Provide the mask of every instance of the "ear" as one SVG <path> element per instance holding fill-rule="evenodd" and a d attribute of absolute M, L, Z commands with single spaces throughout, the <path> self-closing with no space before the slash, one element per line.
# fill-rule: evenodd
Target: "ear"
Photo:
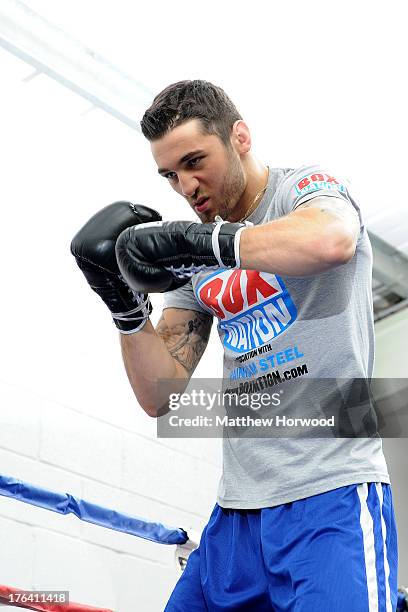
<path fill-rule="evenodd" d="M 241 155 L 249 152 L 251 148 L 251 135 L 248 127 L 246 123 L 242 120 L 238 120 L 233 124 L 231 136 L 231 141 L 233 146 L 237 153 Z"/>

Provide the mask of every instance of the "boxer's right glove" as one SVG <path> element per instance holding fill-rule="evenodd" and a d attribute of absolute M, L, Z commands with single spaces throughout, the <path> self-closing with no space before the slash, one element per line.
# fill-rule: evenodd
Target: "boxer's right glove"
<path fill-rule="evenodd" d="M 134 225 L 161 220 L 161 215 L 156 211 L 145 206 L 124 201 L 120 201 L 107 206 L 94 215 L 76 234 L 71 243 L 71 251 L 91 288 L 98 294 L 110 310 L 115 324 L 121 333 L 126 334 L 134 333 L 142 329 L 152 310 L 148 295 L 133 291 L 125 282 L 121 275 L 117 264 L 115 252 L 115 244 L 118 236 L 125 229 Z"/>

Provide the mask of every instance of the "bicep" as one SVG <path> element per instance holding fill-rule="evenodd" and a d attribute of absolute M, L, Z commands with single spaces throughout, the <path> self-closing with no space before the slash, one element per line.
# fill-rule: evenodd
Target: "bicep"
<path fill-rule="evenodd" d="M 156 327 L 156 333 L 161 337 L 170 353 L 177 362 L 182 366 L 189 376 L 191 376 L 199 362 L 208 343 L 212 324 L 212 316 L 198 311 L 171 307 L 163 310 L 162 315 Z"/>
<path fill-rule="evenodd" d="M 291 214 L 295 215 L 302 211 L 309 210 L 315 211 L 316 218 L 320 218 L 320 221 L 329 223 L 336 219 L 345 232 L 350 233 L 356 243 L 360 230 L 360 220 L 358 212 L 351 203 L 340 197 L 322 196 L 318 196 L 298 205 Z"/>

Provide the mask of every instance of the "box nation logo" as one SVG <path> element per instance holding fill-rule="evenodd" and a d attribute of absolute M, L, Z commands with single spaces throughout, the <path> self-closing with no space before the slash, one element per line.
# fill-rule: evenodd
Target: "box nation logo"
<path fill-rule="evenodd" d="M 239 353 L 260 347 L 285 331 L 296 320 L 297 310 L 289 294 L 283 281 L 279 276 L 268 273 L 249 270 L 222 270 L 213 274 L 198 284 L 195 290 L 196 296 L 200 303 L 220 320 L 218 326 L 223 333 L 223 343 L 225 347 Z"/>

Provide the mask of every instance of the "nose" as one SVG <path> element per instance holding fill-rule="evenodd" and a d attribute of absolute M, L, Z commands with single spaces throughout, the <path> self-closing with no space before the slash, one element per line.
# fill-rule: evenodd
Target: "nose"
<path fill-rule="evenodd" d="M 186 197 L 192 197 L 196 192 L 199 185 L 199 181 L 193 176 L 186 173 L 182 174 L 180 173 L 178 178 L 179 180 L 179 184 L 182 195 Z"/>

